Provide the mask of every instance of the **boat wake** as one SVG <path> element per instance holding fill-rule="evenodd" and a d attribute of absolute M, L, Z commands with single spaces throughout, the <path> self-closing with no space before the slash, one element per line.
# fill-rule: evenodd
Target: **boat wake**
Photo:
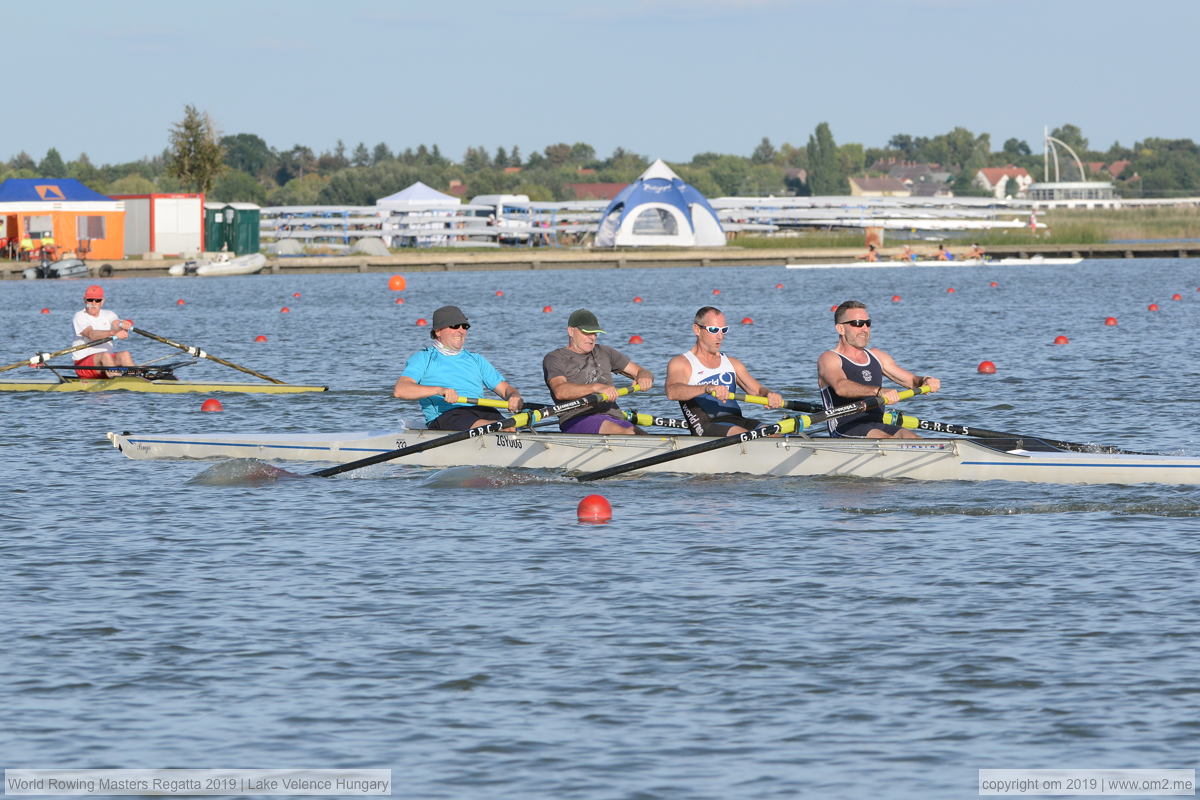
<path fill-rule="evenodd" d="M 1200 503 L 1190 499 L 1163 499 L 1155 501 L 1131 502 L 1073 501 L 1033 503 L 1014 505 L 1005 504 L 966 506 L 953 505 L 913 506 L 902 508 L 865 508 L 843 507 L 842 511 L 867 516 L 895 514 L 900 513 L 919 516 L 998 516 L 1039 515 L 1069 513 L 1101 513 L 1117 516 L 1200 517 Z"/>
<path fill-rule="evenodd" d="M 214 464 L 190 480 L 188 484 L 216 486 L 255 486 L 275 482 L 285 479 L 304 477 L 253 458 L 238 458 Z"/>
<path fill-rule="evenodd" d="M 526 470 L 516 470 L 494 467 L 459 466 L 438 470 L 423 481 L 423 486 L 433 488 L 474 488 L 489 489 L 564 481 L 563 477 Z"/>

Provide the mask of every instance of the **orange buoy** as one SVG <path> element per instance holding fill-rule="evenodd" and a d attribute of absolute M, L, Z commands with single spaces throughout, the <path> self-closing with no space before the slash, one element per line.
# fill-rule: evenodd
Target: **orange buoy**
<path fill-rule="evenodd" d="M 1152 303 L 1147 306 L 1148 311 L 1157 311 L 1159 310 L 1159 306 L 1155 303 Z"/>
<path fill-rule="evenodd" d="M 428 325 L 427 319 L 423 318 L 418 318 L 415 324 L 418 326 L 424 326 Z"/>
<path fill-rule="evenodd" d="M 946 291 L 948 293 L 955 293 L 955 289 L 953 287 L 949 287 Z"/>
<path fill-rule="evenodd" d="M 1054 343 L 1056 345 L 1064 345 L 1069 343 L 1069 338 L 1064 335 L 1059 335 L 1055 338 Z"/>
<path fill-rule="evenodd" d="M 743 325 L 748 325 L 753 324 L 753 319 L 749 317 L 744 317 L 741 321 L 742 326 Z"/>
<path fill-rule="evenodd" d="M 264 335 L 259 335 L 255 337 L 255 342 L 268 342 L 268 337 Z"/>
<path fill-rule="evenodd" d="M 45 308 L 42 308 L 40 313 L 43 314 L 49 314 L 51 313 L 49 308 L 43 307 Z"/>
<path fill-rule="evenodd" d="M 402 291 L 406 289 L 406 279 L 401 275 L 394 275 L 390 277 L 388 284 L 389 289 L 395 291 Z"/>
<path fill-rule="evenodd" d="M 282 313 L 290 313 L 290 308 L 286 306 L 285 306 L 280 309 L 281 314 Z"/>
<path fill-rule="evenodd" d="M 830 307 L 830 311 L 832 312 L 836 312 L 838 306 L 837 305 L 833 305 Z"/>
<path fill-rule="evenodd" d="M 547 305 L 543 307 L 543 313 L 551 313 L 553 309 L 551 305 Z"/>
<path fill-rule="evenodd" d="M 495 292 L 495 296 L 500 297 L 504 296 L 504 292 L 502 290 L 498 290 Z"/>
<path fill-rule="evenodd" d="M 720 295 L 721 291 L 722 290 L 717 289 L 713 289 L 712 292 L 713 295 Z"/>
<path fill-rule="evenodd" d="M 612 508 L 608 500 L 603 495 L 593 494 L 585 497 L 579 502 L 577 509 L 577 517 L 580 522 L 599 523 L 606 523 L 612 519 Z"/>
<path fill-rule="evenodd" d="M 639 296 L 635 296 L 633 299 L 634 304 L 635 303 L 641 303 L 643 302 L 643 298 Z"/>
<path fill-rule="evenodd" d="M 777 283 L 775 286 L 776 289 L 782 289 L 784 288 L 784 284 L 782 283 Z"/>
<path fill-rule="evenodd" d="M 223 407 L 220 401 L 214 398 L 209 398 L 202 403 L 201 410 L 203 412 L 218 412 L 223 411 Z"/>
<path fill-rule="evenodd" d="M 1172 295 L 1171 300 L 1174 301 L 1178 301 L 1182 300 L 1182 295 L 1178 293 L 1176 293 Z"/>
<path fill-rule="evenodd" d="M 999 286 L 998 282 L 996 281 L 990 281 L 990 286 L 994 288 Z"/>
<path fill-rule="evenodd" d="M 996 371 L 996 367 L 993 362 L 986 360 L 980 363 L 977 368 L 977 371 L 982 374 L 994 374 Z"/>
<path fill-rule="evenodd" d="M 399 296 L 398 295 L 395 299 L 395 304 L 404 304 L 405 302 L 404 298 Z"/>
<path fill-rule="evenodd" d="M 1117 318 L 1109 316 L 1105 319 L 1104 324 L 1107 326 L 1116 326 L 1118 323 Z"/>
<path fill-rule="evenodd" d="M 185 300 L 181 298 L 177 300 L 177 304 L 178 306 L 182 306 L 186 304 Z"/>
<path fill-rule="evenodd" d="M 643 337 L 635 334 L 630 337 L 628 341 L 629 344 L 640 344 L 644 343 Z"/>
<path fill-rule="evenodd" d="M 896 303 L 901 302 L 901 296 L 899 295 L 893 295 L 891 299 L 892 302 Z"/>

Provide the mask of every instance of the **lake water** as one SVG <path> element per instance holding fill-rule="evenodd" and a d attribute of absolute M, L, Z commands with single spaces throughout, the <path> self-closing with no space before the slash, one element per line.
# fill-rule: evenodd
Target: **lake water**
<path fill-rule="evenodd" d="M 835 341 L 829 307 L 851 297 L 869 303 L 875 344 L 912 369 L 943 378 L 943 392 L 903 404 L 923 418 L 1164 452 L 1200 454 L 1196 417 L 1200 260 L 1134 260 L 1047 267 L 787 271 L 781 268 L 634 269 L 410 274 L 401 306 L 383 274 L 103 280 L 112 308 L 141 327 L 292 382 L 329 384 L 330 394 L 222 397 L 223 414 L 200 413 L 203 395 L 5 394 L 0 474 L 8 499 L 0 513 L 5 704 L 0 716 L 0 754 L 6 767 L 392 768 L 397 798 L 958 798 L 975 796 L 978 768 L 1195 768 L 1200 725 L 1197 560 L 1200 550 L 1200 489 L 1164 486 L 1085 486 L 649 475 L 583 486 L 558 474 L 432 472 L 389 463 L 329 480 L 288 481 L 256 487 L 194 485 L 204 463 L 129 461 L 108 445 L 104 432 L 381 430 L 419 415 L 389 393 L 406 357 L 429 341 L 415 320 L 453 302 L 471 317 L 470 347 L 487 355 L 529 399 L 545 400 L 540 357 L 565 342 L 566 316 L 580 305 L 595 310 L 612 343 L 661 376 L 668 358 L 690 346 L 690 317 L 701 304 L 722 306 L 733 325 L 726 346 L 768 385 L 798 399 L 815 399 L 815 358 Z M 82 282 L 0 282 L 0 363 L 69 345 L 70 315 L 81 306 Z M 615 509 L 610 525 L 579 525 L 574 506 L 591 491 L 603 491 Z M 242 375 L 206 362 L 182 371 L 183 378 L 234 380 Z M 656 387 L 637 408 L 678 416 Z M 139 361 L 171 352 L 133 336 Z M 984 358 L 998 365 L 995 376 L 975 372 Z"/>

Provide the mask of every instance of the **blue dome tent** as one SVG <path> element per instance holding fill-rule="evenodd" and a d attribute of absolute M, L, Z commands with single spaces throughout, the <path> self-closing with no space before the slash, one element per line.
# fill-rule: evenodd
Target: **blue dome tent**
<path fill-rule="evenodd" d="M 703 195 L 676 175 L 662 160 L 656 160 L 638 179 L 620 192 L 606 209 L 596 235 L 596 247 L 633 246 L 722 246 L 726 244 L 725 236 L 716 213 Z"/>

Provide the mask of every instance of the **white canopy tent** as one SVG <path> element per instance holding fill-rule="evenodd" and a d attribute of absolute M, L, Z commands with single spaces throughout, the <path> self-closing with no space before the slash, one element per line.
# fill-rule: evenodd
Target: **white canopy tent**
<path fill-rule="evenodd" d="M 680 178 L 661 160 L 656 160 L 636 181 L 625 188 L 614 198 L 605 211 L 596 234 L 596 247 L 632 246 L 698 246 L 702 247 L 725 246 L 725 235 L 716 212 L 700 192 Z"/>

